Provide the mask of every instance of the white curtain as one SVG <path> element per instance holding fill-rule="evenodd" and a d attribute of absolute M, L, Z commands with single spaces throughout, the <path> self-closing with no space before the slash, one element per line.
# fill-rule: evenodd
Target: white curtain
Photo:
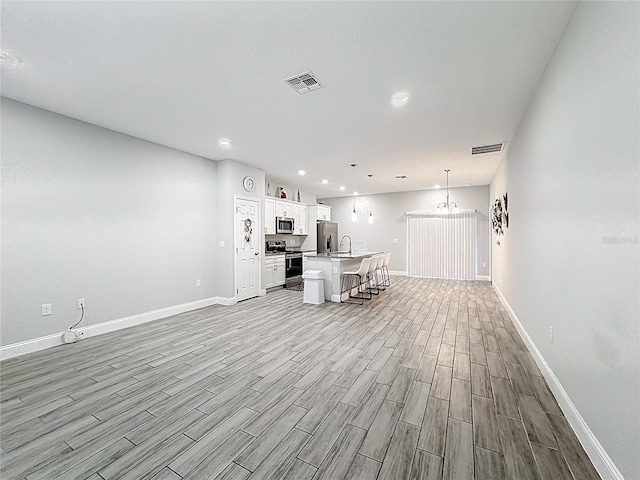
<path fill-rule="evenodd" d="M 408 259 L 408 275 L 420 277 L 475 280 L 475 250 L 476 212 L 472 210 L 453 214 L 407 213 Z"/>

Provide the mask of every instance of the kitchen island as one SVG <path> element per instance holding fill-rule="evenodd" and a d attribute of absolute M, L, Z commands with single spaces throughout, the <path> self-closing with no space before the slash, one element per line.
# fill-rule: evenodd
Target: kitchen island
<path fill-rule="evenodd" d="M 363 258 L 367 258 L 384 252 L 355 252 L 351 253 L 345 252 L 339 252 L 337 253 L 325 253 L 308 256 L 308 264 L 306 269 L 311 270 L 321 270 L 324 287 L 324 296 L 326 301 L 341 302 L 341 296 L 342 274 L 346 271 L 354 271 L 358 269 Z M 345 299 L 348 294 L 348 292 L 344 294 Z"/>

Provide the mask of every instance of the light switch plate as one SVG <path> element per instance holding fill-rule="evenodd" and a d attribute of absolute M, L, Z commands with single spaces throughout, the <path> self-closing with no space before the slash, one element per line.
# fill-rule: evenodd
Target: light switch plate
<path fill-rule="evenodd" d="M 44 316 L 51 315 L 52 313 L 52 304 L 50 303 L 48 304 L 42 304 L 42 306 L 41 315 Z"/>
<path fill-rule="evenodd" d="M 219 240 L 219 246 L 220 248 L 224 248 L 225 247 L 225 243 L 222 239 L 220 242 Z"/>

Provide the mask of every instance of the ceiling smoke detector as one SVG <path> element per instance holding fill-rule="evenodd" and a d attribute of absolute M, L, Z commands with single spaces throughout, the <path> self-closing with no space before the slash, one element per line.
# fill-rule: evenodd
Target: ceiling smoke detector
<path fill-rule="evenodd" d="M 284 81 L 290 85 L 295 90 L 300 94 L 308 93 L 308 92 L 322 88 L 323 86 L 318 79 L 311 71 L 307 71 L 296 75 L 286 79 Z"/>
<path fill-rule="evenodd" d="M 471 147 L 471 155 L 477 155 L 489 153 L 494 153 L 502 151 L 504 145 L 504 141 L 503 143 L 488 145 L 473 147 Z"/>

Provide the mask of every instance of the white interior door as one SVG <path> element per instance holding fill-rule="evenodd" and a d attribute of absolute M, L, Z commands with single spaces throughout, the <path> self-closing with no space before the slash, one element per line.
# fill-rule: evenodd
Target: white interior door
<path fill-rule="evenodd" d="M 245 300 L 259 295 L 260 249 L 260 225 L 259 204 L 257 200 L 236 197 L 235 201 L 236 249 L 236 297 L 237 301 Z"/>

